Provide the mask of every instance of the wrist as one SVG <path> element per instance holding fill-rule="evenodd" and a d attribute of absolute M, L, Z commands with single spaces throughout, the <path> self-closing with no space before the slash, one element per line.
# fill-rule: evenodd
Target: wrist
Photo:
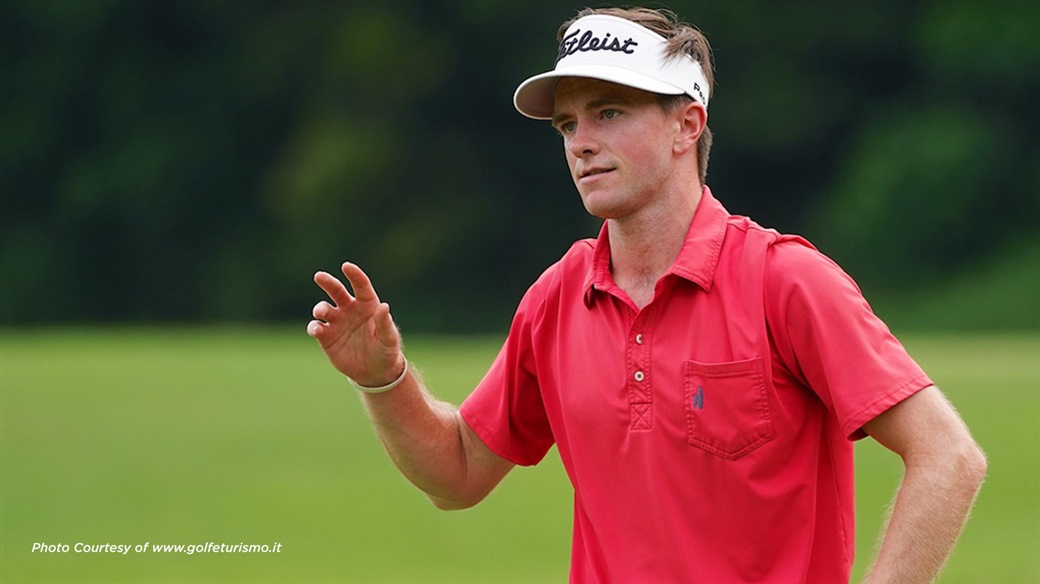
<path fill-rule="evenodd" d="M 384 385 L 374 387 L 361 384 L 348 376 L 347 379 L 355 388 L 365 393 L 374 394 L 387 392 L 395 388 L 403 382 L 408 373 L 409 368 L 407 359 L 402 359 L 403 363 L 403 367 L 401 373 L 392 381 Z"/>

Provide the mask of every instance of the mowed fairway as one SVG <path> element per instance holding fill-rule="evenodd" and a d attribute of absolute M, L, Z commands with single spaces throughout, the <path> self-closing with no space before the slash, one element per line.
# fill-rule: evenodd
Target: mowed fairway
<path fill-rule="evenodd" d="M 392 467 L 372 431 L 358 399 L 300 328 L 2 331 L 0 371 L 0 480 L 0 582 L 566 582 L 569 553 L 571 492 L 554 450 L 539 467 L 518 469 L 477 509 L 450 513 L 438 511 Z M 1040 336 L 905 336 L 907 346 L 954 401 L 990 457 L 990 474 L 973 518 L 942 583 L 1033 583 L 1040 575 Z M 407 338 L 409 354 L 440 397 L 458 403 L 483 374 L 497 350 L 500 338 Z M 899 479 L 899 460 L 866 439 L 859 445 L 859 537 L 857 575 L 865 568 L 881 516 Z M 145 544 L 282 544 L 280 553 L 76 553 L 74 544 Z M 68 544 L 68 553 L 32 553 L 33 543 Z M 783 537 L 764 526 L 763 537 Z"/>

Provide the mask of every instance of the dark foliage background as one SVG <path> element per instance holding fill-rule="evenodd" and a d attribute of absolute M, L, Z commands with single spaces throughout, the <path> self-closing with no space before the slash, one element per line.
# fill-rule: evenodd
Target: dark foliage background
<path fill-rule="evenodd" d="M 309 279 L 349 258 L 366 268 L 406 329 L 443 331 L 504 330 L 524 288 L 577 238 L 594 235 L 598 224 L 583 214 L 551 127 L 524 119 L 511 106 L 512 90 L 526 76 L 552 67 L 556 27 L 583 5 L 564 2 L 421 1 L 181 2 L 4 0 L 0 6 L 0 323 L 305 321 L 320 292 Z M 778 2 L 759 0 L 720 2 L 675 0 L 668 6 L 707 32 L 716 52 L 717 83 L 709 122 L 716 136 L 708 182 L 731 211 L 752 215 L 761 223 L 805 235 L 854 275 L 884 317 L 903 326 L 942 328 L 1037 328 L 1040 324 L 1037 295 L 1040 263 L 1040 115 L 1035 101 L 1040 89 L 1040 3 L 1020 1 Z"/>

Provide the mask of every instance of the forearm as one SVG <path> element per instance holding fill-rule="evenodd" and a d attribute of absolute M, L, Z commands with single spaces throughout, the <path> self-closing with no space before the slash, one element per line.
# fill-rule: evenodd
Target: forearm
<path fill-rule="evenodd" d="M 332 365 L 362 388 L 372 388 L 375 392 L 365 392 L 363 398 L 378 435 L 392 459 L 405 476 L 428 495 L 438 507 L 449 509 L 471 506 L 483 498 L 512 468 L 512 463 L 491 452 L 462 420 L 454 406 L 436 400 L 426 390 L 418 374 L 408 367 L 401 349 L 400 334 L 393 322 L 388 305 L 380 301 L 367 275 L 357 265 L 347 262 L 342 265 L 342 272 L 354 289 L 355 297 L 351 295 L 341 281 L 326 272 L 315 273 L 315 281 L 336 305 L 321 300 L 312 310 L 313 320 L 308 323 L 307 333 L 316 339 Z"/>
<path fill-rule="evenodd" d="M 363 400 L 375 429 L 389 456 L 405 477 L 427 494 L 439 508 L 454 508 L 468 506 L 471 495 L 468 490 L 466 453 L 460 419 L 454 406 L 437 400 L 430 395 L 415 369 L 408 372 L 403 382 L 391 391 L 377 394 L 363 394 Z"/>
<path fill-rule="evenodd" d="M 877 559 L 863 584 L 913 584 L 934 582 L 951 553 L 967 519 L 985 474 L 986 464 L 981 452 L 972 444 L 961 451 L 924 459 L 907 461 L 905 476 L 894 501 L 890 519 L 884 533 Z"/>

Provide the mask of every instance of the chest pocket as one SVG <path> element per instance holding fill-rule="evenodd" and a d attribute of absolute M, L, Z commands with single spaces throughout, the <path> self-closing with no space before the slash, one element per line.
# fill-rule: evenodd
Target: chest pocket
<path fill-rule="evenodd" d="M 735 460 L 751 452 L 773 438 L 774 434 L 761 357 L 741 361 L 711 364 L 689 361 L 684 362 L 685 407 L 689 444 L 729 460 Z"/>

